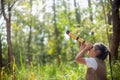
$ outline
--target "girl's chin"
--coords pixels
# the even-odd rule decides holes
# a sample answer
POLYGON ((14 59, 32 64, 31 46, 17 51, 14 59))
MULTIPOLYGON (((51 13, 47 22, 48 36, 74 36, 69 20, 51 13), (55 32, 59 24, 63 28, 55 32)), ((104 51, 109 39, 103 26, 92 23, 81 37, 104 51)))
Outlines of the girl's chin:
POLYGON ((88 56, 91 57, 93 56, 89 54, 91 53, 87 53, 88 56))
POLYGON ((86 54, 90 57, 91 57, 89 53, 86 54))
POLYGON ((90 55, 89 51, 87 54, 88 55, 90 55))

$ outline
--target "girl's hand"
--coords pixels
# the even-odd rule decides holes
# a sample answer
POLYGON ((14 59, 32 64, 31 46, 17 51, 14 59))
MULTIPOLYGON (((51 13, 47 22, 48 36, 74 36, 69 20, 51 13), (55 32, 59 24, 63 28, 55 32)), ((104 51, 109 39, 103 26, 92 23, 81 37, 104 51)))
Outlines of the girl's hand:
POLYGON ((93 48, 93 44, 89 43, 88 43, 84 49, 87 51, 93 48))
POLYGON ((93 48, 93 44, 90 43, 86 44, 83 42, 80 47, 80 51, 83 50, 83 49, 87 51, 93 48))
POLYGON ((82 44, 81 42, 80 51, 84 49, 86 46, 85 42, 83 42, 82 44))

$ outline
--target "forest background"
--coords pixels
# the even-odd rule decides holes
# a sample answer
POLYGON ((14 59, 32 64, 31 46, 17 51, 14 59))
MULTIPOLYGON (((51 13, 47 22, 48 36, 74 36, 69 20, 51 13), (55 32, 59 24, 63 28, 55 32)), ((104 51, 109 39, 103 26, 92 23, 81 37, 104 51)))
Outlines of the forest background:
MULTIPOLYGON (((112 76, 114 80, 120 80, 120 61, 119 56, 120 50, 119 46, 120 40, 120 14, 119 12, 120 0, 0 0, 0 79, 3 80, 59 80, 84 80, 85 75, 86 67, 78 64, 74 62, 74 59, 79 50, 80 43, 72 39, 67 35, 66 36, 66 31, 69 30, 73 33, 87 41, 93 43, 99 42, 105 44, 111 52, 112 58, 111 65, 112 63, 112 76)), ((108 80, 111 80, 111 76, 109 64, 109 57, 106 61, 107 70, 107 74, 108 80)))

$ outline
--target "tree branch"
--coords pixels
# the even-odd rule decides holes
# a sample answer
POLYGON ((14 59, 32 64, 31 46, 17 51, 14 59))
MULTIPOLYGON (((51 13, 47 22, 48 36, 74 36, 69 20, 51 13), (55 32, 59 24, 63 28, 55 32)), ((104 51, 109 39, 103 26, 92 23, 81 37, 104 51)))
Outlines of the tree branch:
POLYGON ((12 4, 10 8, 12 9, 15 4, 18 0, 15 0, 13 4, 12 4))
POLYGON ((3 16, 6 21, 8 21, 8 19, 5 12, 4 5, 4 0, 1 0, 1 7, 3 16))
POLYGON ((113 4, 112 0, 109 0, 112 7, 112 2, 113 4))

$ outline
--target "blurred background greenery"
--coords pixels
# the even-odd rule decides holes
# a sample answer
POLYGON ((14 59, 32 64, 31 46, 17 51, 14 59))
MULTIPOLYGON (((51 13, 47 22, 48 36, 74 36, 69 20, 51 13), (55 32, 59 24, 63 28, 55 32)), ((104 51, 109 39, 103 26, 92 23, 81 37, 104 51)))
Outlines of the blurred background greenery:
MULTIPOLYGON (((11 40, 14 58, 14 63, 12 68, 14 71, 15 78, 12 80, 84 80, 85 75, 86 67, 82 65, 80 65, 74 62, 74 58, 79 51, 80 42, 79 44, 77 41, 71 39, 67 34, 66 36, 66 31, 69 30, 73 33, 80 37, 89 42, 94 43, 98 42, 103 43, 109 48, 112 34, 113 33, 112 20, 111 4, 110 4, 109 0, 4 0, 5 2, 4 6, 6 14, 7 17, 11 17, 11 40), (10 6, 11 10, 9 12, 9 8, 10 6), (11 15, 8 14, 11 13, 11 15)), ((1 80, 11 80, 12 75, 11 72, 8 67, 9 63, 9 53, 7 41, 6 21, 4 19, 3 15, 2 6, 0 6, 0 39, 1 37, 0 43, 2 60, 1 75, 1 80)), ((120 67, 120 63, 119 58, 113 66, 112 64, 113 70, 113 75, 115 78, 115 80, 119 80, 120 79, 119 74, 120 76, 119 67, 120 67)), ((108 80, 110 80, 111 75, 110 74, 109 62, 108 58, 106 61, 107 71, 108 80)))

